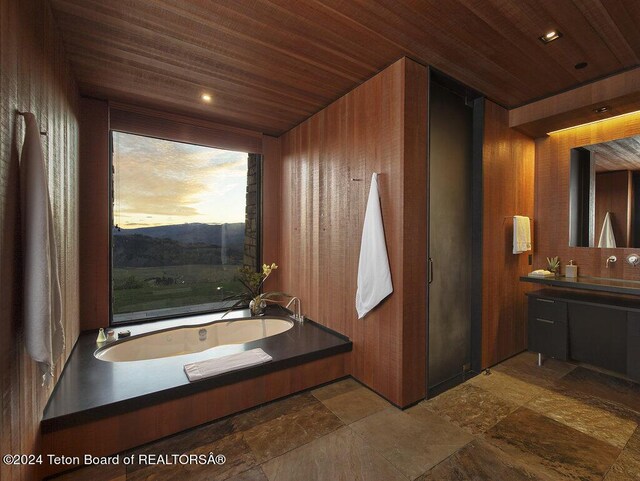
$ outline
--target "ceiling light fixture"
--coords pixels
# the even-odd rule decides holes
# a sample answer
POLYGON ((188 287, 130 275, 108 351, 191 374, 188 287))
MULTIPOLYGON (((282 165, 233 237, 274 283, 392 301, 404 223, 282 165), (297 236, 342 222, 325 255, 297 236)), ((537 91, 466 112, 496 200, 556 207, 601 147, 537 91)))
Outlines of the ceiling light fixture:
POLYGON ((545 44, 547 44, 562 37, 562 33, 556 30, 552 30, 539 37, 540 40, 545 44))
MULTIPOLYGON (((633 115, 640 115, 640 110, 627 113, 613 116, 581 124, 552 131, 546 133, 549 135, 554 134, 568 130, 586 126, 589 125, 616 120, 625 117, 633 115)), ((595 109, 594 112, 597 110, 599 109, 595 109)))
POLYGON ((205 103, 209 103, 212 101, 212 97, 210 94, 204 93, 201 96, 202 101, 207 102, 205 103))

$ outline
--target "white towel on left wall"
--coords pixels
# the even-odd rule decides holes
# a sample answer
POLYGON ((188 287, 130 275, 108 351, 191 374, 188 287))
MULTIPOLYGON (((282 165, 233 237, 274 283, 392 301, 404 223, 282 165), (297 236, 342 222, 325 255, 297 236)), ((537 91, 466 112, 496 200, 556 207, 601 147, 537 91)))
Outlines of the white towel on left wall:
POLYGON ((55 365, 64 349, 65 342, 61 314, 61 290, 59 281, 52 211, 48 188, 47 173, 40 138, 40 131, 35 116, 28 112, 23 116, 26 124, 25 137, 20 159, 20 178, 23 257, 23 312, 26 348, 27 352, 39 365, 45 385, 52 379, 55 365))
POLYGON ((377 181, 377 174, 373 172, 365 215, 361 241, 358 271, 356 299, 356 309, 358 313, 358 318, 362 318, 385 298, 393 292, 393 288, 387 252, 377 181))

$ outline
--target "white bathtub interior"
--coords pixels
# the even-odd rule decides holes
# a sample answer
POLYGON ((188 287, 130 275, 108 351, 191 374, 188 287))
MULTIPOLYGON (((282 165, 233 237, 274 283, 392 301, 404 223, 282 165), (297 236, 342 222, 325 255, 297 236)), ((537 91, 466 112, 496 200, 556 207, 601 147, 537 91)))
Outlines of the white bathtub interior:
POLYGON ((103 346, 95 352, 95 357, 101 361, 116 362, 138 361, 178 356, 202 352, 216 347, 242 344, 282 333, 292 328, 294 324, 291 320, 273 317, 244 319, 225 321, 218 321, 208 324, 173 328, 149 334, 137 336, 109 345, 103 346))

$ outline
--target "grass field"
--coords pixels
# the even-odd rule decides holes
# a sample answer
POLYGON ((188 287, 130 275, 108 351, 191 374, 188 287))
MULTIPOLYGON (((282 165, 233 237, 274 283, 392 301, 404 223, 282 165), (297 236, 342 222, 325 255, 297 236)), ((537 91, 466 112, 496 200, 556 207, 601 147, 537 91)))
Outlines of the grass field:
POLYGON ((218 301, 240 290, 241 285, 235 280, 239 266, 203 265, 177 266, 136 268, 113 268, 113 313, 118 314, 209 303, 218 301))

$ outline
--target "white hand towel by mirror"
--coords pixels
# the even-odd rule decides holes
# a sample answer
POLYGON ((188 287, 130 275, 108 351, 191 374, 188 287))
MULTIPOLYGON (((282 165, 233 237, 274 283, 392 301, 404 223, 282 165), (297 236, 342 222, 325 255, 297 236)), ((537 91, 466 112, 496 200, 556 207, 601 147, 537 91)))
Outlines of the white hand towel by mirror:
POLYGON ((616 248, 616 243, 611 221, 611 215, 608 211, 605 216, 598 244, 598 248, 616 248))
POLYGON ((259 348, 251 350, 188 364, 183 366, 186 375, 191 382, 218 375, 271 361, 272 357, 259 348))
POLYGON ((43 375, 43 385, 51 380, 56 362, 64 349, 64 334, 61 318, 61 293, 58 274, 52 212, 48 189, 47 176, 40 138, 40 133, 35 116, 28 112, 24 117, 26 125, 25 137, 20 160, 20 177, 23 248, 23 304, 25 337, 27 353, 38 363, 43 375))
POLYGON ((513 216, 513 254, 521 254, 531 249, 531 238, 530 219, 525 216, 513 216))
POLYGON ((387 253, 377 182, 377 174, 373 172, 364 221, 359 260, 356 300, 356 307, 358 314, 358 318, 362 318, 393 291, 391 275, 387 253))

